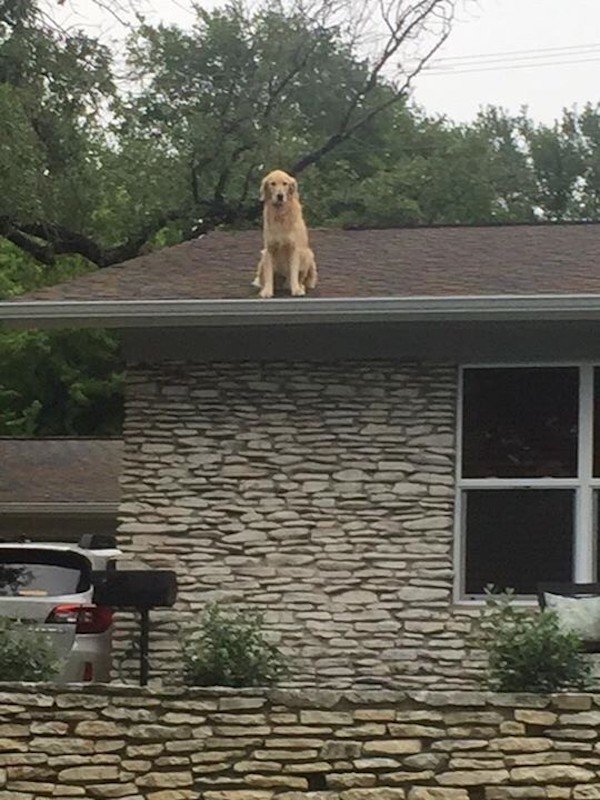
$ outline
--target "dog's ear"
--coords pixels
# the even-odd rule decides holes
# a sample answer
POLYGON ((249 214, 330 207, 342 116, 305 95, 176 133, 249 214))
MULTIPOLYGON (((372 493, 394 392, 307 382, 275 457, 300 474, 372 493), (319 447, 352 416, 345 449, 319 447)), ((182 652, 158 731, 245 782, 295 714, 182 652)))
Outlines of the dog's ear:
POLYGON ((290 196, 294 196, 294 195, 298 196, 298 184, 295 178, 294 177, 290 177, 290 185, 288 191, 290 196))
POLYGON ((266 198, 267 184, 267 177, 265 177, 261 182, 259 196, 260 202, 264 202, 266 198))

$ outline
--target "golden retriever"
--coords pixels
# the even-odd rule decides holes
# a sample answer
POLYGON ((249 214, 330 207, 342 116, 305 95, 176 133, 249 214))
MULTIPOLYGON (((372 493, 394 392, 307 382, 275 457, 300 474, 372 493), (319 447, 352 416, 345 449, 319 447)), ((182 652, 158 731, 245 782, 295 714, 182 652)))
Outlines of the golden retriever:
POLYGON ((269 173, 262 181, 260 189, 260 198, 263 203, 263 240, 264 244, 253 284, 261 289, 260 298, 272 298, 274 291, 275 273, 284 277, 293 296, 301 296, 317 285, 317 271, 314 255, 309 245, 308 233, 302 214, 302 208, 299 200, 297 180, 279 169, 269 173))

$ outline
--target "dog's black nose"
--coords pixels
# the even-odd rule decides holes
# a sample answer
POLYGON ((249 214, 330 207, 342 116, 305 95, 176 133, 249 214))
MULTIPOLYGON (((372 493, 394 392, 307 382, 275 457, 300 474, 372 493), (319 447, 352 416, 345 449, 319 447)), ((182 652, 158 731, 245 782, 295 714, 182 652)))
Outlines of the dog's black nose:
POLYGON ((284 197, 284 196, 282 192, 278 192, 280 193, 277 193, 277 200, 279 201, 283 201, 284 197))

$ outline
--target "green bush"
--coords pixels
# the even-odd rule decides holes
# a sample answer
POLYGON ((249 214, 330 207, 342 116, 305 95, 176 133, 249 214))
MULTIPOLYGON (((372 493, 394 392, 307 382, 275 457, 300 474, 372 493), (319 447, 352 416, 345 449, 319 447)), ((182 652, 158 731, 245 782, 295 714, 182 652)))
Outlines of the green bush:
POLYGON ((41 682, 53 679, 59 671, 59 662, 54 648, 48 635, 16 620, 0 618, 0 681, 10 681, 41 682))
POLYGON ((184 666, 184 679, 187 685, 245 687, 270 685, 287 672, 285 662, 277 647, 266 640, 263 631, 263 618, 260 613, 249 611, 226 611, 216 603, 207 605, 198 629, 190 632, 183 644, 184 666))
POLYGON ((480 628, 482 645, 489 658, 488 674, 486 682, 489 689, 504 692, 536 692, 543 693, 586 688, 589 680, 590 664, 581 650, 581 641, 575 633, 560 630, 557 613, 549 610, 533 614, 529 610, 514 605, 513 592, 495 593, 486 589, 486 606, 482 613, 480 628))

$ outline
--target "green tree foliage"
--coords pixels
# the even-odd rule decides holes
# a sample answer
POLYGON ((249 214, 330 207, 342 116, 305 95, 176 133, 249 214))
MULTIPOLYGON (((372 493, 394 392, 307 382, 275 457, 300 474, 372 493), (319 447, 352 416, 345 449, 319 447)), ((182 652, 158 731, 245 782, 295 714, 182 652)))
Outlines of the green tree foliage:
POLYGON ((122 373, 120 369, 118 340, 111 334, 102 330, 69 331, 61 330, 56 332, 4 331, 0 333, 0 361, 2 365, 0 384, 0 436, 119 435, 122 422, 122 373))
MULTIPOLYGON (((1 0, 0 6, 0 179, 3 191, 0 203, 0 231, 9 239, 44 261, 51 261, 55 253, 50 246, 53 228, 67 227, 82 236, 90 232, 90 221, 97 202, 98 149, 101 145, 100 114, 113 94, 110 53, 104 46, 80 32, 64 33, 47 25, 33 0, 1 0)), ((75 247, 67 248, 66 243, 59 251, 78 252, 75 247)))
POLYGON ((579 113, 569 110, 564 111, 561 119, 552 126, 534 126, 528 120, 523 123, 532 159, 538 202, 547 218, 557 220, 598 219, 600 210, 600 107, 588 105, 579 113))

